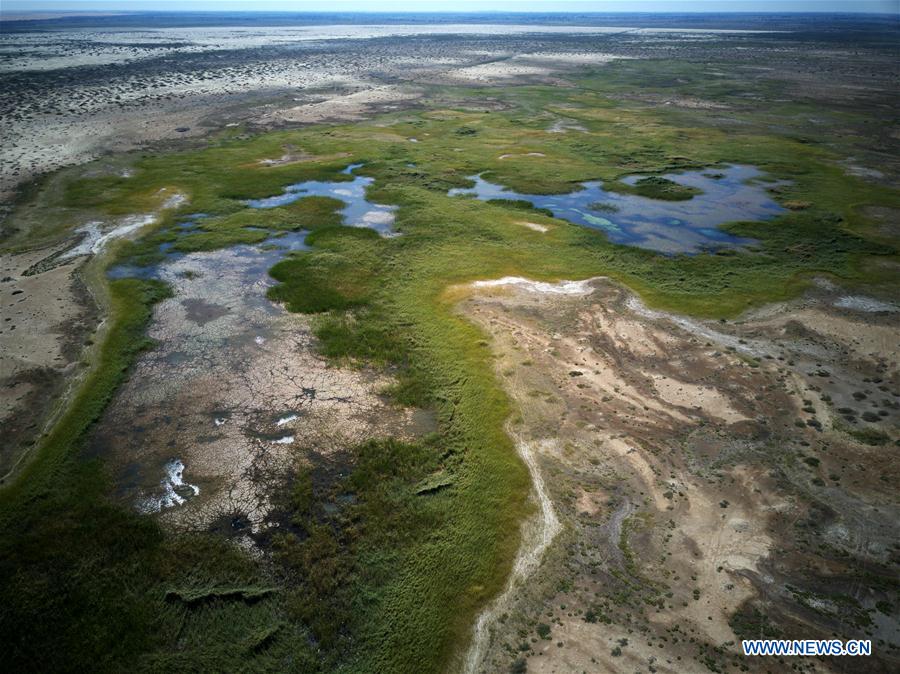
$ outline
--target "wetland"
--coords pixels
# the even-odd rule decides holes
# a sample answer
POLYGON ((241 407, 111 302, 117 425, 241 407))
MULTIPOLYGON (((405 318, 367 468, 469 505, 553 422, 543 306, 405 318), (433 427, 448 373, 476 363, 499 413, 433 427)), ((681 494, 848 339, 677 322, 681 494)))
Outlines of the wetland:
MULTIPOLYGON (((184 16, 3 22, 4 125, 16 140, 4 149, 2 280, 3 483, 0 487, 0 660, 16 671, 99 670, 765 672, 773 663, 740 656, 741 637, 869 638, 875 655, 853 662, 860 672, 889 672, 900 662, 897 445, 900 441, 900 135, 896 133, 897 26, 878 18, 701 15, 672 25, 672 17, 494 18, 378 17, 378 26, 253 17, 250 31, 227 18, 184 16), (160 110, 155 125, 139 125, 151 104, 160 110), (59 84, 74 67, 84 77, 67 88, 59 84), (62 129, 72 134, 57 153, 49 152, 62 129)), ((807 658, 786 665, 803 672, 845 672, 841 658, 807 658)))
POLYGON ((771 219, 785 210, 766 191, 764 185, 749 182, 760 177, 760 172, 751 166, 727 166, 719 170, 705 170, 663 175, 657 178, 643 178, 639 176, 623 176, 619 184, 638 189, 636 194, 620 193, 604 187, 601 182, 585 182, 575 192, 559 195, 531 195, 518 193, 487 181, 481 175, 473 176, 474 188, 451 188, 449 195, 471 195, 482 200, 506 200, 531 204, 534 208, 547 211, 554 217, 603 230, 611 241, 640 247, 665 253, 685 253, 731 246, 744 246, 754 243, 718 229, 718 225, 734 222, 771 219), (640 186, 655 179, 665 190, 640 190, 640 186), (689 191, 680 193, 672 190, 670 184, 689 191), (674 192, 679 198, 670 198, 674 192))

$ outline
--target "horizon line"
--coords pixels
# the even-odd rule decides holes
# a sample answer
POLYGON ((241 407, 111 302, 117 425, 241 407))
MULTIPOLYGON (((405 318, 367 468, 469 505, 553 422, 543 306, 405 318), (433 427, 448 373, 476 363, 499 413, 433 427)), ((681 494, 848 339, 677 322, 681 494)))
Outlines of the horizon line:
POLYGON ((357 15, 363 14, 382 15, 475 15, 546 14, 562 16, 573 15, 676 15, 694 14, 717 15, 727 14, 734 15, 794 15, 817 14, 848 15, 868 14, 900 17, 900 12, 868 11, 864 10, 856 11, 848 10, 838 11, 823 9, 819 10, 785 11, 759 10, 724 10, 638 11, 616 10, 599 11, 593 10, 577 10, 563 11, 527 9, 509 10, 447 11, 427 10, 334 10, 330 11, 298 10, 250 10, 246 9, 224 10, 184 9, 150 10, 108 9, 60 9, 44 8, 4 10, 0 5, 0 14, 36 14, 43 13, 89 15, 191 14, 261 14, 284 15, 332 15, 336 14, 357 15))

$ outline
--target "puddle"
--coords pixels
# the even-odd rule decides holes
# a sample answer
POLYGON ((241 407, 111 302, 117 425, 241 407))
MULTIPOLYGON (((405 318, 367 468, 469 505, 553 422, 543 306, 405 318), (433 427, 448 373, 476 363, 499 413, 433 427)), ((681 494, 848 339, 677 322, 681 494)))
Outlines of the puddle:
MULTIPOLYGON (((606 191, 599 181, 585 182, 578 191, 562 195, 538 195, 522 194, 486 180, 479 175, 469 177, 476 182, 474 188, 454 188, 447 193, 452 196, 463 195, 474 196, 480 200, 507 199, 528 201, 536 207, 550 210, 555 217, 588 227, 603 230, 611 241, 669 254, 701 252, 705 250, 752 245, 754 240, 734 236, 717 228, 727 222, 768 220, 784 213, 785 209, 772 199, 765 188, 779 183, 760 184, 754 180, 764 175, 753 166, 731 165, 714 171, 705 170, 668 174, 661 176, 680 184, 700 189, 702 193, 686 201, 668 201, 606 191)), ((627 176, 621 181, 632 185, 643 176, 627 176)))
POLYGON ((310 246, 305 242, 309 232, 305 230, 301 230, 296 232, 283 232, 273 235, 262 242, 259 246, 263 248, 276 249, 284 251, 293 251, 310 250, 310 246))
POLYGON ((165 476, 160 485, 162 489, 162 495, 142 499, 138 501, 137 508, 141 513, 157 513, 165 509, 181 505, 190 497, 199 495, 200 491, 198 486, 185 482, 183 478, 184 464, 180 459, 174 458, 167 462, 164 467, 165 476))
POLYGON ((141 266, 129 264, 120 264, 109 268, 106 273, 107 277, 111 279, 138 278, 147 280, 152 279, 159 279, 158 267, 154 266, 141 266))
POLYGON ((878 300, 874 298, 863 296, 843 296, 834 302, 834 307, 867 313, 893 313, 900 310, 896 305, 878 300))
MULTIPOLYGON (((355 176, 352 181, 307 181, 286 186, 283 194, 254 200, 246 200, 246 204, 254 208, 272 208, 286 205, 308 196, 324 196, 341 200, 346 204, 341 211, 345 225, 355 227, 366 227, 374 230, 383 236, 393 236, 392 226, 394 222, 396 206, 378 204, 368 201, 365 194, 367 188, 375 181, 373 177, 355 176)), ((351 175, 363 164, 351 164, 340 172, 345 175, 351 175)))

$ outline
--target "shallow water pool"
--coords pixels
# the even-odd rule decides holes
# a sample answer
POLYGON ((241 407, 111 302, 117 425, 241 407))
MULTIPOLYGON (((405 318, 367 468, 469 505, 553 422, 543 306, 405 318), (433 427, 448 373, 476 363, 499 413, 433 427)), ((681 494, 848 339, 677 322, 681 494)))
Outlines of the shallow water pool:
MULTIPOLYGON (((730 165, 723 168, 667 174, 661 176, 682 185, 697 188, 703 192, 686 201, 667 201, 605 190, 600 181, 585 182, 574 192, 561 195, 536 195, 519 193, 484 179, 479 175, 470 177, 476 182, 474 188, 456 188, 449 191, 449 196, 468 195, 482 200, 505 199, 528 201, 536 207, 550 210, 555 217, 606 232, 611 241, 671 254, 700 252, 704 250, 751 245, 755 240, 738 237, 719 229, 720 225, 730 222, 768 220, 786 211, 772 199, 766 188, 779 183, 759 181, 763 174, 756 167, 744 165, 730 165)), ((623 177, 622 182, 633 185, 641 176, 623 177)))
MULTIPOLYGON (((322 196, 334 198, 344 202, 345 206, 340 211, 346 226, 371 228, 383 236, 393 235, 392 226, 394 222, 396 206, 378 204, 368 201, 365 191, 374 181, 373 177, 355 176, 352 181, 337 182, 333 181, 309 181, 288 185, 282 194, 255 200, 246 200, 246 204, 254 208, 272 208, 286 205, 310 196, 322 196)), ((340 172, 346 175, 351 175, 363 164, 351 164, 340 172)))

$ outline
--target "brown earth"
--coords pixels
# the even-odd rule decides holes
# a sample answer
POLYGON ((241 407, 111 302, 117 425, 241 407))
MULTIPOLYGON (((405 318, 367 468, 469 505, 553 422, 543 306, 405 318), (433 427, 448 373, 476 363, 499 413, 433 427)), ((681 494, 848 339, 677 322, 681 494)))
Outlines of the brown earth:
MULTIPOLYGON (((490 629, 479 671, 504 671, 518 658, 526 659, 528 671, 688 672, 772 669, 771 659, 747 660, 740 654, 739 637, 778 634, 791 638, 872 638, 877 657, 854 662, 855 671, 889 671, 899 664, 900 626, 877 602, 895 602, 898 526, 896 443, 898 438, 900 314, 835 309, 842 296, 835 287, 818 288, 812 296, 727 323, 699 322, 646 310, 634 297, 609 280, 597 279, 582 292, 570 283, 568 295, 521 284, 480 288, 460 305, 463 312, 491 335, 500 379, 519 410, 510 423, 514 437, 531 448, 562 530, 544 555, 540 569, 515 587, 490 629), (886 432, 885 443, 872 446, 849 436, 846 429, 886 432)), ((844 671, 838 663, 806 658, 795 663, 805 671, 844 671)))
POLYGON ((3 309, 0 324, 0 424, 3 430, 3 442, 0 448, 0 485, 4 481, 24 451, 30 447, 43 429, 49 413, 56 405, 62 392, 75 378, 82 350, 97 322, 97 307, 85 285, 73 271, 75 264, 62 265, 41 274, 25 275, 27 271, 56 249, 40 249, 21 254, 0 254, 0 295, 3 309))

